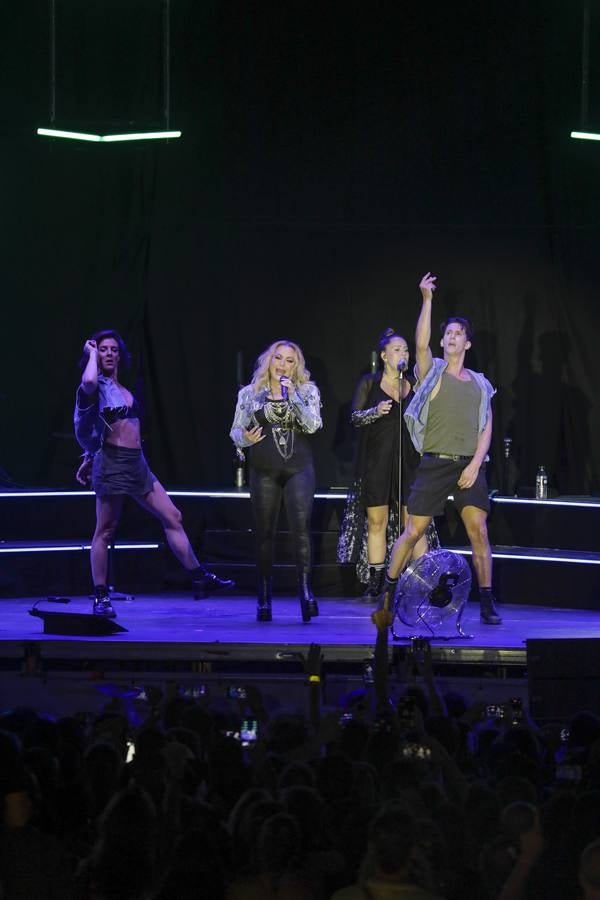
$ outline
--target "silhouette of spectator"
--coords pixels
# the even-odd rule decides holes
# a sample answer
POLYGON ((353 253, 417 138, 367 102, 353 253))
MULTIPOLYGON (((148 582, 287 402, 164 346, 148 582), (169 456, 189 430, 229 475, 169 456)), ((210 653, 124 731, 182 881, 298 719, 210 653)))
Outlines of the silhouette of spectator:
POLYGON ((390 805, 379 812, 370 823, 368 835, 368 854, 364 869, 370 873, 359 883, 340 889, 333 894, 332 900, 363 900, 367 898, 393 900, 400 898, 407 900, 433 900, 437 895, 419 885, 415 878, 415 870, 419 864, 418 831, 416 822, 413 816, 399 805, 390 805))
POLYGON ((579 867, 579 884, 583 893, 584 900, 600 900, 600 839, 596 839, 585 847, 581 855, 579 867))

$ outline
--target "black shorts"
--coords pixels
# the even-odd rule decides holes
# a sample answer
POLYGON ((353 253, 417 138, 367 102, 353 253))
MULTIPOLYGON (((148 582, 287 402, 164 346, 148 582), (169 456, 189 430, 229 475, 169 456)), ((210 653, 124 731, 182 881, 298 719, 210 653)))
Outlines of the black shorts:
POLYGON ((92 486, 97 496, 127 495, 138 496, 143 496, 151 491, 156 478, 149 468, 141 449, 116 446, 105 442, 102 447, 95 455, 92 468, 92 486))
POLYGON ((407 504, 409 514, 421 516, 434 516, 443 514, 446 501, 449 495, 453 495, 454 502, 459 512, 466 506, 474 506, 489 513, 490 506, 485 468, 485 463, 481 466, 476 480, 472 487, 465 489, 458 488, 457 482, 462 472, 468 463, 464 460, 440 459, 440 458, 424 456, 420 463, 407 504))

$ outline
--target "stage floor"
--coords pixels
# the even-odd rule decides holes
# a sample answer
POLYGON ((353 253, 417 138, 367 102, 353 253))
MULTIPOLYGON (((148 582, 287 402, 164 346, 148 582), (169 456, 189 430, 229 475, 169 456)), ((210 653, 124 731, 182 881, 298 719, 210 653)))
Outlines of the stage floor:
MULTIPOLYGON (((182 592, 140 595, 113 603, 118 613, 117 623, 128 630, 113 635, 88 637, 44 634, 42 620, 29 615, 29 610, 38 601, 38 609, 61 613, 90 613, 91 605, 88 597, 72 597, 70 604, 51 604, 36 597, 1 600, 0 655, 4 659, 23 655, 23 642, 36 642, 45 657, 123 659, 212 659, 223 657, 250 660, 282 658, 281 654, 303 651, 312 641, 321 645, 325 660, 357 660, 369 655, 375 641, 375 629, 370 618, 372 607, 352 598, 326 598, 319 601, 320 615, 307 624, 301 623, 298 599, 276 596, 273 600, 273 622, 257 623, 255 617, 255 599, 251 596, 222 596, 195 601, 182 592)), ((469 603, 463 617, 463 628, 472 638, 460 639, 451 620, 444 629, 445 641, 435 636, 431 641, 434 660, 472 663, 504 660, 508 663, 525 665, 527 639, 600 638, 600 612, 596 611, 516 605, 501 605, 502 626, 480 625, 478 604, 469 603)), ((427 636, 425 630, 407 627, 396 619, 395 632, 404 638, 389 645, 408 645, 411 635, 427 636)))

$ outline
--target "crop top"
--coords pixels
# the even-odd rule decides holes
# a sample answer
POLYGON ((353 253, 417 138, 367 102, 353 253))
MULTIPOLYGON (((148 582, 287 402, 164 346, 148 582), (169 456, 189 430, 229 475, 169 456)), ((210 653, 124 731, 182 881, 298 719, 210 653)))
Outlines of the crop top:
POLYGON ((108 426, 118 421, 128 419, 139 419, 140 415, 139 404, 134 397, 131 406, 123 405, 116 407, 105 407, 100 411, 100 415, 108 426))

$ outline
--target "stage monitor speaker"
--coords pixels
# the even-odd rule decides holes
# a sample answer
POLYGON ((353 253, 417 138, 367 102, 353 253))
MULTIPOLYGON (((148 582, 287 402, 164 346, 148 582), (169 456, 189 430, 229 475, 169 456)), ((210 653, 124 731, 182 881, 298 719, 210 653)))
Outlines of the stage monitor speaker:
POLYGON ((29 611, 30 615, 40 618, 43 622, 43 632, 47 634, 73 636, 105 636, 128 631, 128 629, 118 624, 115 620, 90 613, 69 613, 40 610, 35 608, 29 611))
POLYGON ((579 711, 586 710, 600 716, 600 638, 568 638, 562 639, 530 639, 526 640, 529 696, 529 710, 533 719, 539 722, 554 720, 567 722, 579 711))

